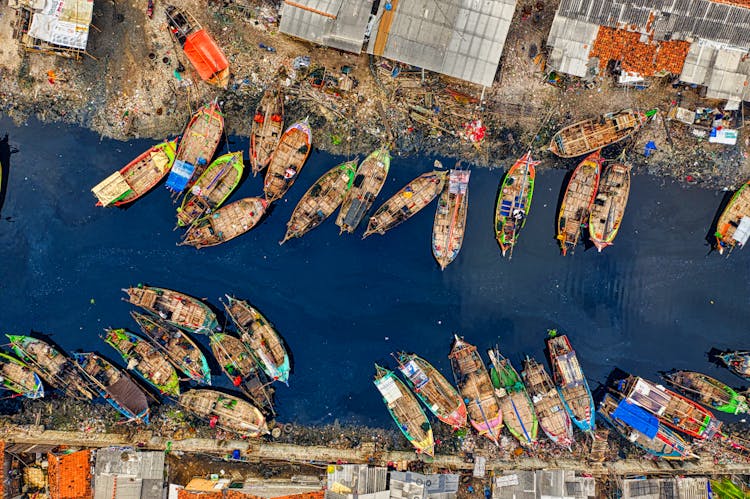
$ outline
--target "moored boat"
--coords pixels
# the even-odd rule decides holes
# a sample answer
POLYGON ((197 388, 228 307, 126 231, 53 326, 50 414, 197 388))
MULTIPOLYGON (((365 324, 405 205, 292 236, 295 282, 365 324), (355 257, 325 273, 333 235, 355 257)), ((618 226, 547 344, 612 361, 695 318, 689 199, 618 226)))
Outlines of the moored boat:
POLYGON ((599 406, 598 412, 601 418, 619 433, 624 439, 653 456, 668 460, 684 460, 698 457, 692 452, 690 445, 683 438, 660 422, 658 418, 637 405, 626 400, 608 393, 604 397, 599 406))
POLYGON ((741 395, 729 386, 714 378, 698 372, 679 370, 661 374, 663 379, 677 391, 692 400, 719 411, 732 414, 746 413, 750 410, 745 396, 741 395))
POLYGON ((0 387, 31 399, 43 398, 44 394, 44 389, 41 379, 33 369, 25 363, 11 356, 4 353, 0 353, 0 375, 2 379, 0 387))
POLYGON ((466 227, 466 221, 468 209, 468 187, 470 175, 470 170, 450 170, 447 182, 438 200, 432 234, 432 253, 442 270, 456 258, 462 246, 466 227))
POLYGON ((311 151, 312 141, 312 133, 306 118, 303 122, 298 122, 289 127, 282 136, 278 145, 272 154, 269 163, 264 182, 264 192, 266 200, 270 203, 280 199, 293 184, 301 171, 311 151))
POLYGON ((255 358, 267 376, 273 380, 277 380, 287 384, 291 370, 289 356, 281 338, 271 323, 255 308, 246 301, 226 295, 228 303, 224 304, 227 313, 237 328, 242 342, 255 358))
POLYGON ((336 220, 336 224, 340 229, 341 233, 345 232, 350 233, 354 232, 371 207, 382 188, 388 175, 391 157, 388 148, 378 148, 364 159, 357 169, 351 189, 347 192, 336 220))
POLYGON ((581 121, 568 126, 557 132, 552 138, 549 149, 558 156, 565 158, 572 158, 589 153, 620 141, 634 134, 647 121, 647 114, 629 109, 604 114, 599 117, 581 121))
POLYGON ((221 244, 237 237, 249 231, 259 223, 266 212, 268 203, 264 198, 250 197, 235 201, 195 221, 187 231, 179 245, 190 245, 198 249, 221 244))
POLYGON ((109 362, 94 353, 74 353, 73 357, 79 368, 97 390, 99 396, 106 400, 109 404, 129 420, 149 424, 149 409, 146 396, 137 384, 125 373, 121 371, 109 362))
POLYGON ((630 167, 621 163, 613 163, 604 169, 599 182, 598 191, 591 206, 588 229, 589 237, 600 253, 605 247, 612 245, 614 240, 618 233, 628 200, 630 188, 630 167))
POLYGON ((250 158, 252 170, 254 176, 267 167, 273 152, 278 145, 283 131, 284 117, 284 95, 280 85, 276 84, 266 89, 255 112, 251 127, 250 158))
POLYGON ((584 159, 575 169, 569 181, 565 191, 558 215, 557 236, 563 255, 566 255, 569 250, 574 250, 580 239, 582 230, 589 220, 590 210, 597 191, 600 177, 601 167, 604 160, 600 157, 600 151, 597 151, 584 159))
POLYGON ((538 363, 534 358, 526 357, 521 375, 530 396, 539 421, 539 425, 550 440, 559 446, 570 448, 574 442, 574 434, 570 416, 566 410, 560 395, 543 365, 538 363))
POLYGON ((287 225, 287 231, 280 245, 292 238, 300 237, 319 225, 329 217, 340 205, 347 191, 351 188, 355 173, 357 160, 345 162, 332 168, 317 180, 303 196, 296 206, 287 225))
POLYGON ((431 171, 423 174, 410 182, 378 208, 370 218, 363 239, 374 233, 383 235, 387 231, 397 226, 410 218, 424 208, 438 196, 442 190, 447 175, 446 171, 431 171))
POLYGON ((533 446, 537 444, 538 421, 533 404, 527 393, 526 389, 517 372, 508 359, 503 356, 497 347, 488 351, 492 366, 490 376, 495 390, 495 394, 500 404, 505 425, 513 436, 524 446, 533 446))
POLYGON ((240 434, 242 436, 253 438, 269 433, 266 419, 259 409, 241 398, 214 390, 206 389, 191 389, 181 395, 179 399, 179 404, 197 417, 208 420, 211 427, 217 427, 240 434))
POLYGON ((558 335, 556 330, 550 330, 547 342, 553 374, 553 378, 565 407, 575 425, 584 432, 593 432, 595 428, 595 407, 590 389, 575 352, 572 348, 567 335, 558 335))
POLYGON ((719 355, 719 357, 728 368, 735 374, 745 379, 750 380, 750 351, 728 351, 730 352, 725 352, 719 355))
POLYGON ((244 166, 241 151, 222 155, 214 161, 210 165, 198 179, 190 190, 185 195, 181 205, 177 210, 177 224, 182 227, 191 225, 195 220, 221 206, 237 186, 242 176, 244 166))
POLYGON ((381 395, 391 416, 402 433, 415 448, 418 453, 434 456, 434 440, 431 426, 418 401, 399 378, 391 371, 375 364, 376 372, 374 379, 374 383, 381 395))
POLYGON ((730 251, 737 245, 743 247, 750 236, 750 181, 748 181, 734 193, 729 202, 721 214, 717 222, 715 235, 716 241, 716 247, 721 255, 728 247, 730 251))
POLYGON ((75 366, 74 362, 65 354, 46 342, 29 336, 15 335, 7 335, 10 342, 10 347, 19 359, 35 370, 39 376, 53 387, 63 392, 69 397, 80 400, 90 400, 94 398, 94 392, 75 366))
POLYGON ((198 334, 207 334, 218 328, 218 324, 215 313, 204 303, 197 299, 176 291, 139 284, 137 287, 132 287, 122 290, 128 294, 128 301, 134 305, 138 306, 159 317, 170 324, 190 332, 198 334))
POLYGON ((154 316, 147 315, 136 312, 131 312, 131 316, 137 323, 147 341, 154 347, 164 354, 174 367, 199 384, 211 385, 211 372, 205 357, 197 345, 186 333, 154 316))
POLYGON ((148 149, 122 168, 105 179, 91 189, 98 200, 97 206, 121 206, 135 201, 147 193, 161 181, 169 172, 173 165, 177 146, 177 139, 167 140, 148 149))
POLYGON ((475 346, 454 335, 454 343, 449 356, 455 380, 461 395, 466 403, 469 421, 480 436, 485 436, 497 445, 502 430, 503 414, 496 398, 490 377, 482 360, 475 346))
POLYGON ((518 239, 519 234, 525 223, 530 210, 535 184, 535 167, 540 162, 532 160, 530 151, 516 161, 506 174, 500 187, 495 212, 495 235, 504 257, 509 251, 512 258, 512 251, 518 239))
POLYGON ((408 354, 401 352, 396 357, 398 368, 404 377, 407 384, 415 394, 430 411, 436 417, 442 422, 451 426, 454 430, 467 426, 467 411, 466 406, 460 394, 434 366, 424 359, 415 354, 408 354))

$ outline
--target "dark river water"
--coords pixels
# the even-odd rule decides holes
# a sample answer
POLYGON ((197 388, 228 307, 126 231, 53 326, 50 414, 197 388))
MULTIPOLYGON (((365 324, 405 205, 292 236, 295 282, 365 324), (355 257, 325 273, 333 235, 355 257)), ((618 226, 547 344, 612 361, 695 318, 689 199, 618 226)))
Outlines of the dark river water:
MULTIPOLYGON (((293 206, 313 181, 342 158, 314 152, 294 187, 257 229, 227 244, 202 250, 176 246, 175 209, 163 185, 126 210, 96 208, 89 188, 153 144, 142 139, 128 143, 104 140, 84 129, 34 123, 18 127, 2 118, 0 130, 19 151, 11 156, 8 189, 0 223, 0 325, 3 333, 44 332, 66 350, 97 350, 113 360, 116 354, 98 338, 105 326, 136 328, 120 289, 140 282, 179 290, 220 306, 218 299, 226 293, 250 300, 275 324, 293 352, 293 373, 288 387, 278 386, 277 399, 281 420, 308 423, 348 422, 390 426, 390 419, 372 382, 373 362, 391 364, 388 353, 403 349, 420 353, 452 379, 447 356, 454 331, 484 350, 497 342, 506 356, 518 362, 527 354, 542 358, 547 328, 557 328, 569 335, 593 390, 616 367, 648 377, 671 367, 699 370, 738 386, 742 381, 707 360, 708 349, 748 348, 750 253, 737 250, 727 259, 709 251, 705 238, 724 193, 645 176, 634 177, 628 210, 616 243, 601 254, 579 247, 573 256, 561 257, 554 236, 556 207, 565 171, 539 174, 531 213, 511 262, 502 258, 491 227, 499 178, 513 160, 501 160, 496 169, 473 169, 470 187, 470 210, 464 246, 456 261, 442 273, 431 255, 430 244, 434 204, 385 236, 340 236, 332 219, 300 239, 278 246, 293 206)), ((416 175, 432 167, 434 158, 395 159, 379 203, 416 175)), ((262 179, 249 176, 229 200, 262 193, 262 179)), ((231 148, 247 150, 247 139, 233 139, 231 148)), ((226 385, 221 372, 214 372, 215 384, 226 385)))

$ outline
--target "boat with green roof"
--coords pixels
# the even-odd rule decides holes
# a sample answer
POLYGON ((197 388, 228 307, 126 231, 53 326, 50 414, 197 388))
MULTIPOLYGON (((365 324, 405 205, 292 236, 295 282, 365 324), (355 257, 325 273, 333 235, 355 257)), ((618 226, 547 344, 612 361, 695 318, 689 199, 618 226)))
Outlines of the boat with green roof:
POLYGON ((211 163, 183 198, 181 206, 177 210, 177 225, 181 227, 187 227, 207 213, 220 207, 237 187, 244 171, 244 164, 241 152, 233 152, 221 156, 211 163))
POLYGON ((536 172, 535 168, 540 162, 534 161, 529 151, 516 161, 506 174, 500 187, 495 212, 495 235, 504 256, 508 255, 511 259, 513 250, 530 210, 534 189, 536 172))
POLYGON ((490 372, 490 377, 503 414, 503 418, 505 425, 513 436, 524 446, 534 446, 538 441, 537 437, 539 424, 533 404, 519 375, 508 359, 501 354, 498 347, 493 348, 487 351, 492 365, 490 372))
POLYGON ((724 383, 712 377, 698 372, 681 370, 661 373, 661 377, 677 391, 692 400, 719 411, 732 414, 748 413, 749 409, 746 397, 742 395, 724 383))

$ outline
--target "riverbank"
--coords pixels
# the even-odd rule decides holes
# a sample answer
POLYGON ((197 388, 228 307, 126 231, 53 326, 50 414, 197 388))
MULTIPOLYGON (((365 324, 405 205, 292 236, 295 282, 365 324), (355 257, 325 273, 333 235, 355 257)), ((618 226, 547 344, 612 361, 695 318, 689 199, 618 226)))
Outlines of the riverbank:
POLYGON ((737 147, 712 144, 693 135, 687 126, 664 117, 677 102, 688 108, 721 106, 720 102, 701 99, 697 89, 674 88, 668 78, 656 78, 648 90, 615 87, 610 79, 599 79, 587 87, 578 82, 561 80, 550 85, 537 55, 544 45, 557 4, 539 2, 534 14, 523 20, 517 9, 494 86, 483 92, 481 88, 437 75, 405 71, 392 78, 390 63, 313 46, 277 33, 277 8, 263 1, 210 1, 207 9, 197 0, 182 2, 214 36, 230 61, 233 77, 226 91, 203 84, 168 34, 161 3, 150 20, 139 0, 96 3, 88 56, 81 62, 19 52, 11 34, 15 12, 6 5, 0 6, 0 62, 2 111, 19 122, 35 115, 44 122, 62 121, 88 127, 103 136, 126 140, 137 137, 159 138, 180 133, 195 107, 216 97, 223 103, 229 133, 248 136, 252 116, 263 89, 278 78, 285 82, 288 98, 286 109, 288 123, 310 116, 316 148, 336 154, 364 155, 381 143, 392 143, 396 155, 437 155, 453 158, 478 166, 504 166, 531 146, 543 161, 542 168, 566 168, 575 163, 554 157, 544 149, 555 130, 575 121, 622 108, 660 109, 660 113, 630 142, 604 150, 607 157, 614 158, 626 148, 626 157, 638 171, 718 188, 736 189, 750 174, 749 143, 742 132, 737 147), (298 56, 310 56, 312 68, 326 68, 327 73, 340 78, 343 66, 351 69, 348 76, 357 85, 350 91, 323 91, 312 86, 305 72, 293 70, 293 59, 298 56), (472 119, 482 119, 488 134, 481 145, 456 137, 472 119), (657 148, 648 158, 642 153, 647 142, 654 142, 657 148), (181 73, 176 72, 180 63, 187 69, 181 73))

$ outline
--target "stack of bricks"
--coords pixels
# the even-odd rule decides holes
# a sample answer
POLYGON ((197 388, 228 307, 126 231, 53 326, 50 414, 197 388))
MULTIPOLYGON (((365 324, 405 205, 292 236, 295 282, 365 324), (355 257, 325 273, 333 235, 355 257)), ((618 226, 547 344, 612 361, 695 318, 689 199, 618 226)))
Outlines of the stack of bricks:
POLYGON ((91 450, 83 450, 58 456, 48 452, 48 480, 50 499, 92 499, 91 476, 91 450))
POLYGON ((739 7, 750 8, 750 0, 710 0, 716 3, 719 3, 731 5, 739 7))
POLYGON ((645 43, 641 41, 643 35, 637 32, 601 26, 589 57, 598 57, 600 71, 604 71, 610 61, 620 61, 622 70, 631 73, 635 73, 644 76, 652 76, 656 74, 665 72, 679 75, 682 69, 691 43, 683 41, 668 41, 660 42, 654 41, 650 35, 645 43))

